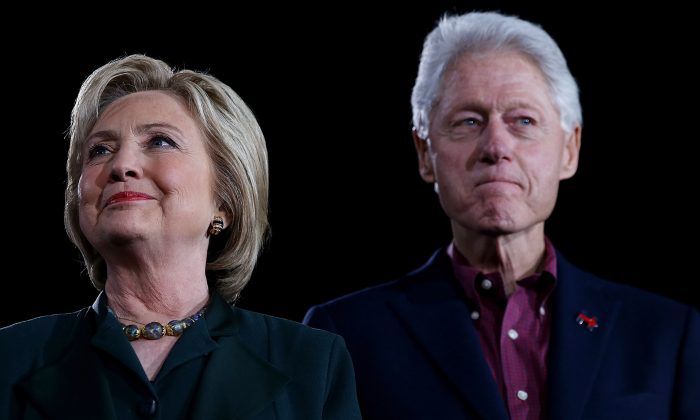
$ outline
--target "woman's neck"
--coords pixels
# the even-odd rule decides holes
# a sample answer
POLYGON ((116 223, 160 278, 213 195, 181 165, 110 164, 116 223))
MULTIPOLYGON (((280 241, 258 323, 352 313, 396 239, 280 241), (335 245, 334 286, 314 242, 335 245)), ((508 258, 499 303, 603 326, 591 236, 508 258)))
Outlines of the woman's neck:
MULTIPOLYGON (((206 266, 207 242, 183 244, 173 240, 168 243, 156 241, 134 241, 129 244, 120 244, 111 249, 111 244, 100 250, 106 262, 107 275, 105 290, 109 306, 121 323, 127 324, 136 323, 144 325, 155 321, 165 325, 173 320, 181 320, 194 314, 208 304, 209 292, 205 272, 206 266)), ((153 380, 162 366, 167 356, 177 340, 176 336, 165 336, 155 340, 135 340, 130 342, 148 378, 153 380)))
POLYGON ((180 259, 164 258, 161 254, 161 258, 155 259, 159 264, 153 264, 154 259, 138 258, 121 258, 107 259, 107 276, 105 290, 111 309, 119 316, 145 323, 155 321, 166 323, 173 319, 180 319, 191 315, 207 304, 209 297, 209 293, 205 270, 205 262, 203 258, 184 257, 180 259))

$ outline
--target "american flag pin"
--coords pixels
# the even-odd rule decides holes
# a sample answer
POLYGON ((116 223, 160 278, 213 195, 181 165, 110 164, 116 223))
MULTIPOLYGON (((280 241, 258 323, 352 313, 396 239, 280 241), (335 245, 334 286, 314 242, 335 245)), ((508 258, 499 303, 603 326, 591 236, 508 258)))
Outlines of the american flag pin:
POLYGON ((594 316, 588 316, 585 312, 580 312, 576 319, 577 324, 586 328, 591 332, 595 329, 599 327, 598 319, 594 316))

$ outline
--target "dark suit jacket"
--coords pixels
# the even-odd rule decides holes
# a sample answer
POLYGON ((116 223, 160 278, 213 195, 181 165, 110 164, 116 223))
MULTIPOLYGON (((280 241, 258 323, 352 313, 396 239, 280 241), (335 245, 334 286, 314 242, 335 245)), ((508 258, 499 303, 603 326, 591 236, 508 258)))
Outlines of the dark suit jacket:
MULTIPOLYGON (((553 297, 552 326, 548 365, 549 419, 700 419, 700 317, 697 310, 649 293, 605 281, 574 267, 558 254, 558 278, 553 297), (577 324, 576 319, 581 310, 599 319, 599 327, 591 331, 577 324)), ((361 409, 364 419, 508 419, 507 409, 483 355, 463 292, 455 279, 449 258, 444 249, 437 252, 425 266, 399 280, 362 291, 312 308, 304 321, 310 325, 338 333, 344 337, 354 363, 361 409)))
MULTIPOLYGON (((360 419, 352 365, 342 338, 289 321, 240 309, 233 307, 232 321, 211 332, 218 345, 209 355, 192 408, 192 419, 360 419)), ((76 313, 44 317, 0 329, 0 419, 115 419, 110 391, 106 378, 97 356, 99 335, 94 335, 96 311, 91 307, 76 313)))

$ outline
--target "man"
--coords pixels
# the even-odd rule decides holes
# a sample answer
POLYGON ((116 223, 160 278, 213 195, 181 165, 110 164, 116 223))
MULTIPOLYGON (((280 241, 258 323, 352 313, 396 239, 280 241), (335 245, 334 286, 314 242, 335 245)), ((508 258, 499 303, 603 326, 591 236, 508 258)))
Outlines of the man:
POLYGON ((582 120, 577 86, 557 45, 541 28, 523 20, 494 13, 472 13, 443 19, 426 39, 412 98, 415 143, 422 179, 433 184, 452 226, 453 240, 449 247, 437 251, 426 265, 396 281, 372 288, 311 308, 304 322, 344 336, 355 366, 360 401, 364 419, 640 419, 700 419, 700 317, 695 309, 642 291, 602 280, 569 264, 544 235, 544 224, 555 206, 559 182, 574 175, 578 163, 582 120))

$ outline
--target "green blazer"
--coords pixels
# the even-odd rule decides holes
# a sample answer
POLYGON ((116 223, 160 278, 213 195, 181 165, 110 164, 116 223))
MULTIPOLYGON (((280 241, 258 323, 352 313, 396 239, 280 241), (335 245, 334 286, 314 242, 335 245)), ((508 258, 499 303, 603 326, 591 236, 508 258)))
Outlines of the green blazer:
MULTIPOLYGON (((209 332, 218 345, 208 357, 192 407, 192 419, 360 419, 352 364, 343 340, 339 336, 310 328, 294 322, 231 307, 231 320, 209 332)), ((0 329, 0 419, 85 419, 116 420, 109 386, 96 352, 100 338, 95 332, 96 305, 71 314, 51 315, 0 329)))

